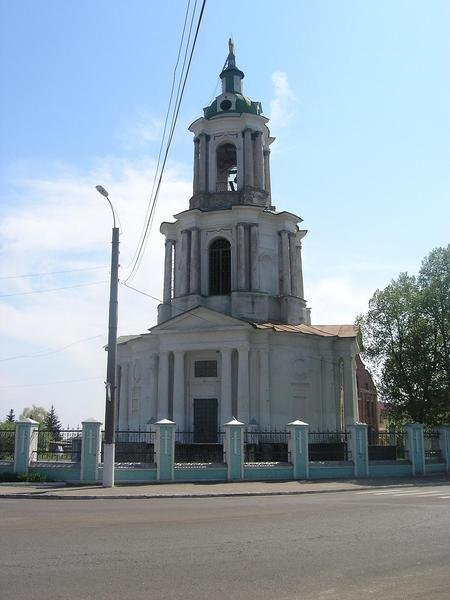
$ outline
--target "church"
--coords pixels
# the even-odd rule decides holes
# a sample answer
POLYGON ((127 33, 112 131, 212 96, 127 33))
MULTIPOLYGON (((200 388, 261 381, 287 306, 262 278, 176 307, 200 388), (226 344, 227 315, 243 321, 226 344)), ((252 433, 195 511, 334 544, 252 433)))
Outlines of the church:
POLYGON ((222 425, 234 417, 255 430, 284 429, 286 424, 296 419, 309 423, 311 431, 341 430, 358 419, 355 359, 357 353, 356 328, 352 325, 312 325, 303 282, 302 243, 307 231, 300 228, 302 219, 294 213, 276 209, 271 193, 270 148, 273 140, 260 103, 243 95, 244 73, 237 67, 233 44, 230 39, 228 57, 220 75, 222 91, 189 128, 194 140, 193 193, 186 210, 174 216, 174 222, 162 222, 160 230, 165 238, 163 301, 158 308, 158 323, 144 334, 119 337, 117 356, 117 425, 119 430, 145 428, 159 419, 172 419, 180 431, 193 432, 195 442, 215 442, 222 425))

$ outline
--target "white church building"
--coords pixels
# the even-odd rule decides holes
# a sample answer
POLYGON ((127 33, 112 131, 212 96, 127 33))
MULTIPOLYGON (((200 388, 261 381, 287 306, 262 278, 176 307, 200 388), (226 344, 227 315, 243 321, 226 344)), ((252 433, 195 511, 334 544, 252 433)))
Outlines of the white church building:
POLYGON ((160 230, 165 238, 165 258, 163 303, 158 306, 158 323, 146 333, 118 338, 118 380, 117 407, 118 429, 144 428, 163 417, 175 421, 179 430, 194 432, 194 441, 215 443, 218 429, 234 417, 258 429, 283 428, 295 418, 307 422, 312 430, 339 430, 358 420, 355 357, 357 353, 356 328, 352 325, 311 325, 311 314, 305 298, 302 265, 302 241, 307 232, 299 227, 302 218, 290 212, 276 210, 271 195, 270 168, 270 146, 273 141, 260 103, 243 96, 242 85, 244 74, 236 65, 233 45, 230 41, 227 63, 221 73, 222 92, 189 128, 194 138, 193 194, 185 211, 174 216, 174 222, 162 222, 160 230))

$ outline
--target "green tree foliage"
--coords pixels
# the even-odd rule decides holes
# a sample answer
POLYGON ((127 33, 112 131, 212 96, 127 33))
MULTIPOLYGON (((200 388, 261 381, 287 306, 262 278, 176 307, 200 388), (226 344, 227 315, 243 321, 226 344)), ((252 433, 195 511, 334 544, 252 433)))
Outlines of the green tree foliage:
POLYGON ((362 331, 364 353, 378 374, 378 388, 382 400, 386 402, 390 422, 416 421, 430 426, 450 421, 450 359, 449 350, 450 328, 450 245, 445 248, 436 248, 425 258, 417 278, 406 273, 401 274, 384 289, 376 291, 369 302, 369 309, 366 315, 357 319, 362 331))
POLYGON ((48 413, 48 411, 43 407, 32 405, 32 408, 25 408, 20 415, 20 419, 30 418, 40 423, 44 421, 48 413))
POLYGON ((43 423, 45 428, 52 432, 52 436, 54 441, 61 441, 62 438, 61 433, 61 424, 58 418, 55 410, 53 404, 50 410, 47 414, 45 418, 43 423))
POLYGON ((6 421, 9 422, 15 422, 15 416, 13 408, 12 410, 11 408, 6 418, 6 421))

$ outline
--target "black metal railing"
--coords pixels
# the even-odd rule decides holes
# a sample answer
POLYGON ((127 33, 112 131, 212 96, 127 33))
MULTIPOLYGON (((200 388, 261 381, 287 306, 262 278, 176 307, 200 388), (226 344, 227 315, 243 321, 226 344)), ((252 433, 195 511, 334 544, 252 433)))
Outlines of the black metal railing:
POLYGON ((0 460, 10 461, 14 460, 15 442, 15 429, 0 429, 0 460))
POLYGON ((313 462, 332 461, 347 461, 350 459, 349 444, 349 433, 340 431, 309 432, 309 460, 313 462))
POLYGON ((49 429, 40 429, 33 434, 37 436, 37 443, 36 450, 33 450, 32 461, 58 461, 79 462, 81 458, 82 430, 80 428, 74 429, 63 429, 58 431, 49 429))
POLYGON ((375 461, 380 460, 398 460, 407 458, 406 439, 406 435, 404 431, 379 432, 369 429, 368 432, 368 452, 369 460, 375 461))
POLYGON ((205 436, 200 436, 196 433, 191 431, 176 431, 175 436, 175 453, 174 462, 179 463, 224 463, 224 432, 219 431, 205 436), (199 443, 198 439, 205 440, 199 443))
MULTIPOLYGON (((115 464, 132 463, 155 463, 155 457, 154 445, 155 439, 155 432, 137 429, 135 430, 117 430, 115 434, 115 464)), ((103 463, 104 432, 102 432, 101 461, 103 463)))
POLYGON ((244 435, 244 462, 289 462, 288 444, 289 436, 289 432, 283 431, 246 431, 244 435))
POLYGON ((425 459, 442 459, 442 454, 440 446, 440 437, 439 432, 435 431, 424 431, 424 445, 425 459))

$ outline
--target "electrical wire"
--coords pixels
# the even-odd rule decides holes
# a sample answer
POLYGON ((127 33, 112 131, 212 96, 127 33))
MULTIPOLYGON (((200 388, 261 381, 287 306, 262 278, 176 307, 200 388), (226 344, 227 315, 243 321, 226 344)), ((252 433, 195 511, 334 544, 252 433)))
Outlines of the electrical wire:
MULTIPOLYGON (((177 96, 177 100, 172 121, 171 129, 168 139, 163 162, 150 212, 144 231, 144 236, 139 245, 137 254, 133 265, 130 274, 125 278, 125 282, 129 281, 136 273, 142 261, 143 254, 147 244, 160 189, 161 184, 167 159, 178 117, 191 64, 194 51, 196 44, 201 23, 206 3, 206 0, 203 0, 192 45, 186 70, 184 76, 183 83, 177 96)), ((181 78, 179 85, 181 85, 181 78)))
POLYGON ((103 266, 90 267, 82 268, 65 270, 49 272, 40 272, 27 274, 17 275, 4 276, 0 276, 0 280, 35 277, 49 275, 63 274, 84 271, 105 269, 108 268, 108 264, 103 266))
POLYGON ((162 137, 161 140, 156 167, 151 191, 144 221, 144 225, 141 232, 137 246, 132 259, 127 269, 133 264, 136 258, 138 250, 145 234, 145 224, 148 220, 151 209, 157 178, 158 176, 160 163, 165 140, 170 111, 172 104, 173 95, 176 79, 176 75, 181 54, 189 12, 191 0, 188 0, 184 21, 176 62, 173 71, 172 83, 168 105, 166 113, 162 137))
POLYGON ((3 298, 17 296, 28 295, 40 293, 44 293, 63 290, 77 288, 90 286, 108 283, 107 279, 102 281, 94 282, 74 285, 70 286, 66 286, 55 288, 51 288, 47 289, 30 291, 26 292, 19 292, 10 294, 6 294, 0 295, 0 298, 3 298))
POLYGON ((12 356, 13 357, 0 358, 0 362, 4 362, 18 359, 27 358, 34 358, 43 357, 55 354, 64 351, 69 348, 75 345, 80 343, 97 339, 105 336, 102 334, 98 334, 98 335, 77 340, 57 349, 39 351, 35 353, 12 356))
POLYGON ((103 379, 103 377, 97 377, 85 378, 69 380, 64 380, 41 383, 24 384, 8 386, 4 386, 0 387, 0 389, 5 390, 5 389, 22 388, 53 385, 60 384, 75 383, 88 381, 99 380, 103 379))

